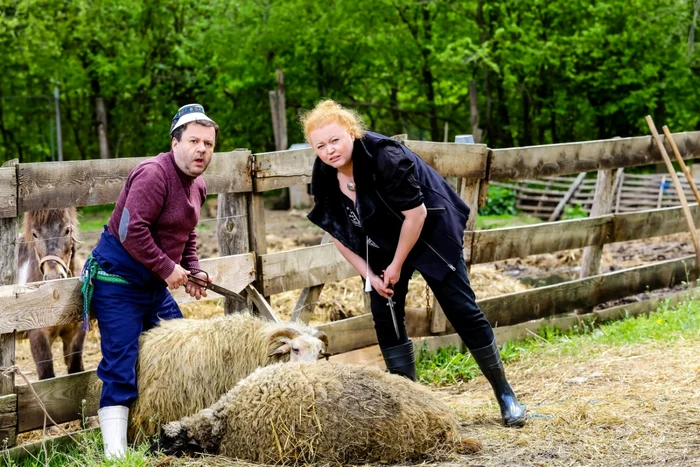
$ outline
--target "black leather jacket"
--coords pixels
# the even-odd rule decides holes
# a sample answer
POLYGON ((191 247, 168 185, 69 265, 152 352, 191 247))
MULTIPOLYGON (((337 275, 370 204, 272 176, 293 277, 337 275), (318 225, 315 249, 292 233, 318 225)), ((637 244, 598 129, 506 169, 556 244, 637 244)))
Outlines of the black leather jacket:
POLYGON ((367 258, 367 236, 389 255, 379 255, 391 258, 397 247, 403 219, 401 212, 425 204, 428 213, 419 239, 408 256, 406 263, 422 273, 441 281, 459 259, 463 249, 463 234, 470 209, 438 173, 402 144, 386 136, 368 131, 363 138, 355 140, 353 151, 353 173, 356 186, 356 209, 362 225, 361 233, 350 221, 343 207, 342 194, 338 185, 336 169, 327 165, 317 158, 314 165, 311 184, 315 205, 307 217, 355 253, 366 258, 375 271, 385 268, 388 264, 376 264, 376 258, 367 258))

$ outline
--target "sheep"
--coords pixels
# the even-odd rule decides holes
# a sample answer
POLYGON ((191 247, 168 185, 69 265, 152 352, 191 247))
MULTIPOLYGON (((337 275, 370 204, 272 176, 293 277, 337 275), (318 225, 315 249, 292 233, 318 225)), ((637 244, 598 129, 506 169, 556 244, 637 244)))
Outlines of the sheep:
POLYGON ((172 421, 194 413, 211 405, 238 382, 259 367, 286 361, 315 361, 321 357, 327 357, 328 339, 324 333, 299 322, 275 323, 244 313, 203 320, 169 320, 146 332, 140 337, 140 349, 137 367, 137 384, 140 396, 132 406, 129 421, 129 440, 136 441, 155 434, 162 422, 172 421))
POLYGON ((467 453, 479 451, 482 447, 477 440, 460 436, 458 420, 452 409, 438 399, 426 388, 403 377, 387 373, 376 368, 334 362, 314 364, 301 362, 262 367, 240 382, 211 407, 183 419, 166 424, 158 441, 150 447, 151 454, 160 451, 168 455, 214 454, 252 462, 276 464, 331 463, 337 464, 390 463, 408 462, 423 458, 438 458, 456 452, 467 453))

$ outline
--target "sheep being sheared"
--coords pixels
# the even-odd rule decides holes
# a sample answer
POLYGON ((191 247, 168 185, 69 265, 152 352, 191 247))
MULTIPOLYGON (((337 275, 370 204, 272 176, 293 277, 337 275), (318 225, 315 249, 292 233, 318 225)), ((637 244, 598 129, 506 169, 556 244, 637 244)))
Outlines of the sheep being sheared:
POLYGON ((161 424, 195 413, 211 405, 238 382, 260 367, 280 362, 311 361, 327 356, 328 341, 326 334, 300 322, 275 323, 247 314, 235 314, 204 320, 183 319, 165 321, 142 335, 137 370, 138 398, 131 408, 129 428, 129 439, 137 441, 137 435, 150 436, 156 433, 161 424))
POLYGON ((405 462, 422 458, 438 458, 454 452, 474 452, 482 448, 478 441, 460 436, 458 421, 453 411, 426 388, 403 377, 387 373, 376 368, 337 363, 292 363, 261 368, 239 383, 211 407, 193 415, 165 425, 160 440, 151 447, 151 452, 161 451, 169 455, 208 453, 254 462, 276 464, 321 463, 353 464, 405 462))

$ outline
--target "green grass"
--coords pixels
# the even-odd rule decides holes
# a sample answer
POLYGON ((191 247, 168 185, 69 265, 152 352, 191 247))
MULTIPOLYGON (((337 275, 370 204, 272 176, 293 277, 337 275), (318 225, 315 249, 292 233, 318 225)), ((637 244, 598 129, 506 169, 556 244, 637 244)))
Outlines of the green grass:
POLYGON ((109 205, 87 206, 78 209, 78 213, 80 224, 80 230, 83 232, 90 232, 101 231, 108 222, 114 207, 114 204, 107 204, 109 205))
MULTIPOLYGON (((504 362, 514 361, 524 355, 555 348, 561 354, 578 354, 583 347, 623 346, 653 341, 700 340, 700 301, 691 300, 672 307, 667 302, 654 313, 601 325, 594 323, 585 323, 567 331, 561 331, 548 326, 538 329, 537 336, 523 341, 510 341, 502 346, 501 351, 504 362)), ((96 430, 87 434, 77 445, 52 449, 47 445, 48 459, 42 451, 34 457, 18 463, 0 454, 0 464, 8 467, 111 466, 157 466, 159 462, 145 454, 149 444, 142 444, 129 450, 127 460, 106 463, 102 457, 102 444, 100 432, 96 430)), ((418 378, 421 383, 437 386, 450 385, 475 378, 480 372, 470 355, 458 352, 455 347, 435 351, 421 350, 418 359, 418 378)))
MULTIPOLYGON (((700 301, 691 300, 672 307, 665 303, 656 312, 646 316, 641 316, 599 325, 594 322, 584 323, 567 331, 560 330, 544 326, 539 329, 536 336, 523 341, 509 341, 502 346, 501 353, 504 362, 512 361, 527 353, 533 353, 543 348, 556 345, 562 354, 575 354, 584 346, 597 345, 627 345, 651 341, 674 341, 680 338, 689 339, 700 339, 700 301)), ((481 374, 471 355, 460 352, 455 346, 434 351, 423 349, 418 356, 417 371, 418 379, 421 383, 437 386, 446 386, 468 381, 481 374)))

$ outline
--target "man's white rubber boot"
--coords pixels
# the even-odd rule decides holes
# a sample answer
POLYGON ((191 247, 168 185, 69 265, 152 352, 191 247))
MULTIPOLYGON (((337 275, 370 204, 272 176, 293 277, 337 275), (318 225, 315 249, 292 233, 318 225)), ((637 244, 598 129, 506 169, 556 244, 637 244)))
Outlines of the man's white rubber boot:
POLYGON ((129 407, 124 406, 109 406, 98 409, 98 416, 103 438, 104 450, 105 458, 112 459, 124 458, 126 449, 127 440, 126 438, 129 407))

